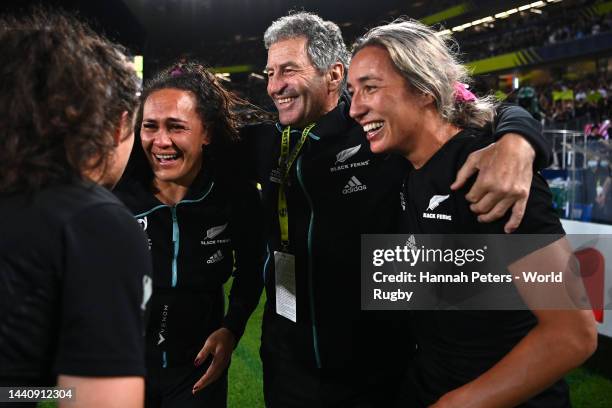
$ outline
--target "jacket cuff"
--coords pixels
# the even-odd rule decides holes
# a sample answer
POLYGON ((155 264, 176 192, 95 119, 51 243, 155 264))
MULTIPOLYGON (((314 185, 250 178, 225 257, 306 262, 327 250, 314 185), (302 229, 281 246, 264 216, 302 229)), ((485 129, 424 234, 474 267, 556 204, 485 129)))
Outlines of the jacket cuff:
POLYGON ((235 338, 237 346, 241 338, 244 333, 246 327, 247 319, 239 315, 242 314, 236 311, 231 311, 231 305, 223 321, 222 327, 226 328, 231 331, 235 338))
POLYGON ((542 125, 523 109, 517 106, 510 105, 506 105, 499 108, 495 129, 493 135, 496 140, 500 140, 506 133, 518 133, 528 141, 535 151, 534 170, 540 170, 549 166, 552 159, 552 146, 551 141, 542 134, 542 125))

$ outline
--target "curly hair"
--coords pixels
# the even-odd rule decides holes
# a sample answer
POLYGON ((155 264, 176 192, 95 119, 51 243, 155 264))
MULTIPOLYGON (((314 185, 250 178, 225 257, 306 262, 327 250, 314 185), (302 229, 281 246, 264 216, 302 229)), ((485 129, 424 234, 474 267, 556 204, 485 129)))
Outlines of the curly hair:
POLYGON ((122 47, 111 42, 94 32, 84 23, 64 12, 36 9, 27 17, 0 17, 0 69, 2 80, 0 84, 0 159, 5 169, 0 173, 0 192, 33 191, 55 183, 67 181, 93 169, 105 170, 110 156, 114 149, 112 135, 125 111, 132 117, 137 100, 138 82, 134 71, 129 66, 122 47))
MULTIPOLYGON (((150 80, 146 82, 140 99, 140 105, 136 115, 135 130, 136 140, 140 140, 140 132, 143 119, 144 104, 149 96, 156 91, 164 89, 177 89, 189 92, 194 96, 196 103, 196 111, 201 121, 210 131, 210 143, 204 150, 208 166, 229 168, 234 158, 236 143, 239 139, 239 129, 250 122, 249 117, 253 114, 258 115, 260 110, 255 106, 244 100, 222 86, 215 74, 200 64, 194 61, 185 63, 181 62, 172 65, 162 70, 150 80)), ((135 149, 130 159, 130 167, 137 167, 142 171, 141 165, 145 162, 140 152, 135 149)), ((152 175, 147 165, 146 174, 152 175)))

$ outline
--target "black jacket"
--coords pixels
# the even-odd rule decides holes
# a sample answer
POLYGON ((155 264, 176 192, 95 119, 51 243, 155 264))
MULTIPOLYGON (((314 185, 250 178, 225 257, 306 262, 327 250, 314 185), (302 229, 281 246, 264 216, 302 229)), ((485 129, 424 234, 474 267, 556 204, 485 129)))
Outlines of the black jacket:
MULTIPOLYGON (((399 349, 407 344, 401 323, 394 313, 362 312, 360 301, 360 234, 393 233, 397 224, 401 183, 410 165, 405 159, 396 155, 376 155, 371 152, 361 127, 349 117, 350 99, 344 94, 337 107, 317 121, 290 172, 288 185, 286 189, 291 253, 296 256, 297 324, 275 313, 274 251, 280 250, 278 207, 278 184, 270 179, 271 172, 278 167, 282 127, 278 125, 263 125, 245 129, 243 133, 245 154, 249 155, 257 180, 262 186, 267 232, 269 238, 268 257, 265 267, 265 283, 267 298, 262 339, 262 355, 294 360, 303 366, 336 369, 384 364, 385 356, 396 358, 399 349), (373 345, 377 347, 376 356, 369 356, 373 345), (381 338, 389 342, 381 348, 381 338)), ((505 108, 500 115, 498 128, 506 132, 514 130, 527 135, 546 163, 550 154, 536 147, 547 143, 541 137, 539 125, 528 113, 517 108, 505 108), (515 123, 508 123, 507 114, 513 114, 515 123)), ((301 129, 291 133, 292 148, 301 136, 301 129)))
POLYGON ((210 333, 222 326, 229 328, 238 340, 243 333, 248 319, 258 304, 263 285, 261 271, 265 255, 265 250, 261 222, 261 203, 259 193, 253 185, 217 170, 205 167, 192 184, 183 200, 174 206, 168 206, 157 200, 151 189, 151 172, 138 152, 129 159, 134 161, 114 193, 126 204, 147 234, 153 259, 154 287, 147 333, 149 358, 158 358, 161 352, 164 366, 191 362, 210 333), (234 277, 227 312, 224 317, 224 304, 223 285, 233 272, 234 277))

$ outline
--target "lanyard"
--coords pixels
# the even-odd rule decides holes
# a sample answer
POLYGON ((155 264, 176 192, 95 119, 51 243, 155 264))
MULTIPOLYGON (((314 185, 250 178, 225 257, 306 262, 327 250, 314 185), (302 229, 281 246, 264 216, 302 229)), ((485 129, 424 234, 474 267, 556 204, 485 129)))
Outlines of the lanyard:
POLYGON ((316 125, 313 123, 304 128, 301 138, 289 155, 290 139, 290 127, 288 126, 282 131, 281 150, 281 154, 279 160, 279 166, 281 174, 281 181, 279 186, 278 205, 278 213, 281 236, 282 249, 285 251, 289 248, 289 234, 288 211, 285 190, 285 184, 289 174, 290 168, 301 150, 310 131, 316 125))

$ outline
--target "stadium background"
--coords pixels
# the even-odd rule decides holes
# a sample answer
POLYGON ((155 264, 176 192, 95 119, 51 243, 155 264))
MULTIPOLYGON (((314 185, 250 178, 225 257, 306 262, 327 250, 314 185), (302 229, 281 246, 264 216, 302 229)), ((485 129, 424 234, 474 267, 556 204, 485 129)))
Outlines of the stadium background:
MULTIPOLYGON (((574 233, 612 233, 612 180, 610 168, 612 149, 609 139, 609 126, 612 113, 612 1, 579 0, 513 1, 477 0, 401 1, 397 0, 355 1, 327 0, 181 0, 10 1, 0 4, 0 12, 25 10, 34 3, 76 11, 97 30, 128 47, 144 80, 157 70, 180 59, 195 59, 213 68, 229 88, 274 114, 274 107, 265 93, 266 81, 264 71, 266 53, 262 43, 262 34, 271 21, 293 10, 307 10, 338 23, 348 44, 369 28, 404 15, 452 32, 459 45, 462 60, 470 67, 476 79, 472 87, 478 94, 493 93, 500 99, 521 104, 543 123, 547 136, 554 140, 555 164, 544 172, 552 188, 556 205, 567 229, 574 233)), ((568 375, 574 407, 612 407, 612 346, 612 311, 600 311, 600 347, 586 365, 568 375)), ((263 299, 234 355, 230 373, 229 407, 263 407, 261 368, 258 352, 263 299)), ((612 253, 600 249, 608 262, 603 265, 595 291, 608 302, 612 296, 612 253)))

